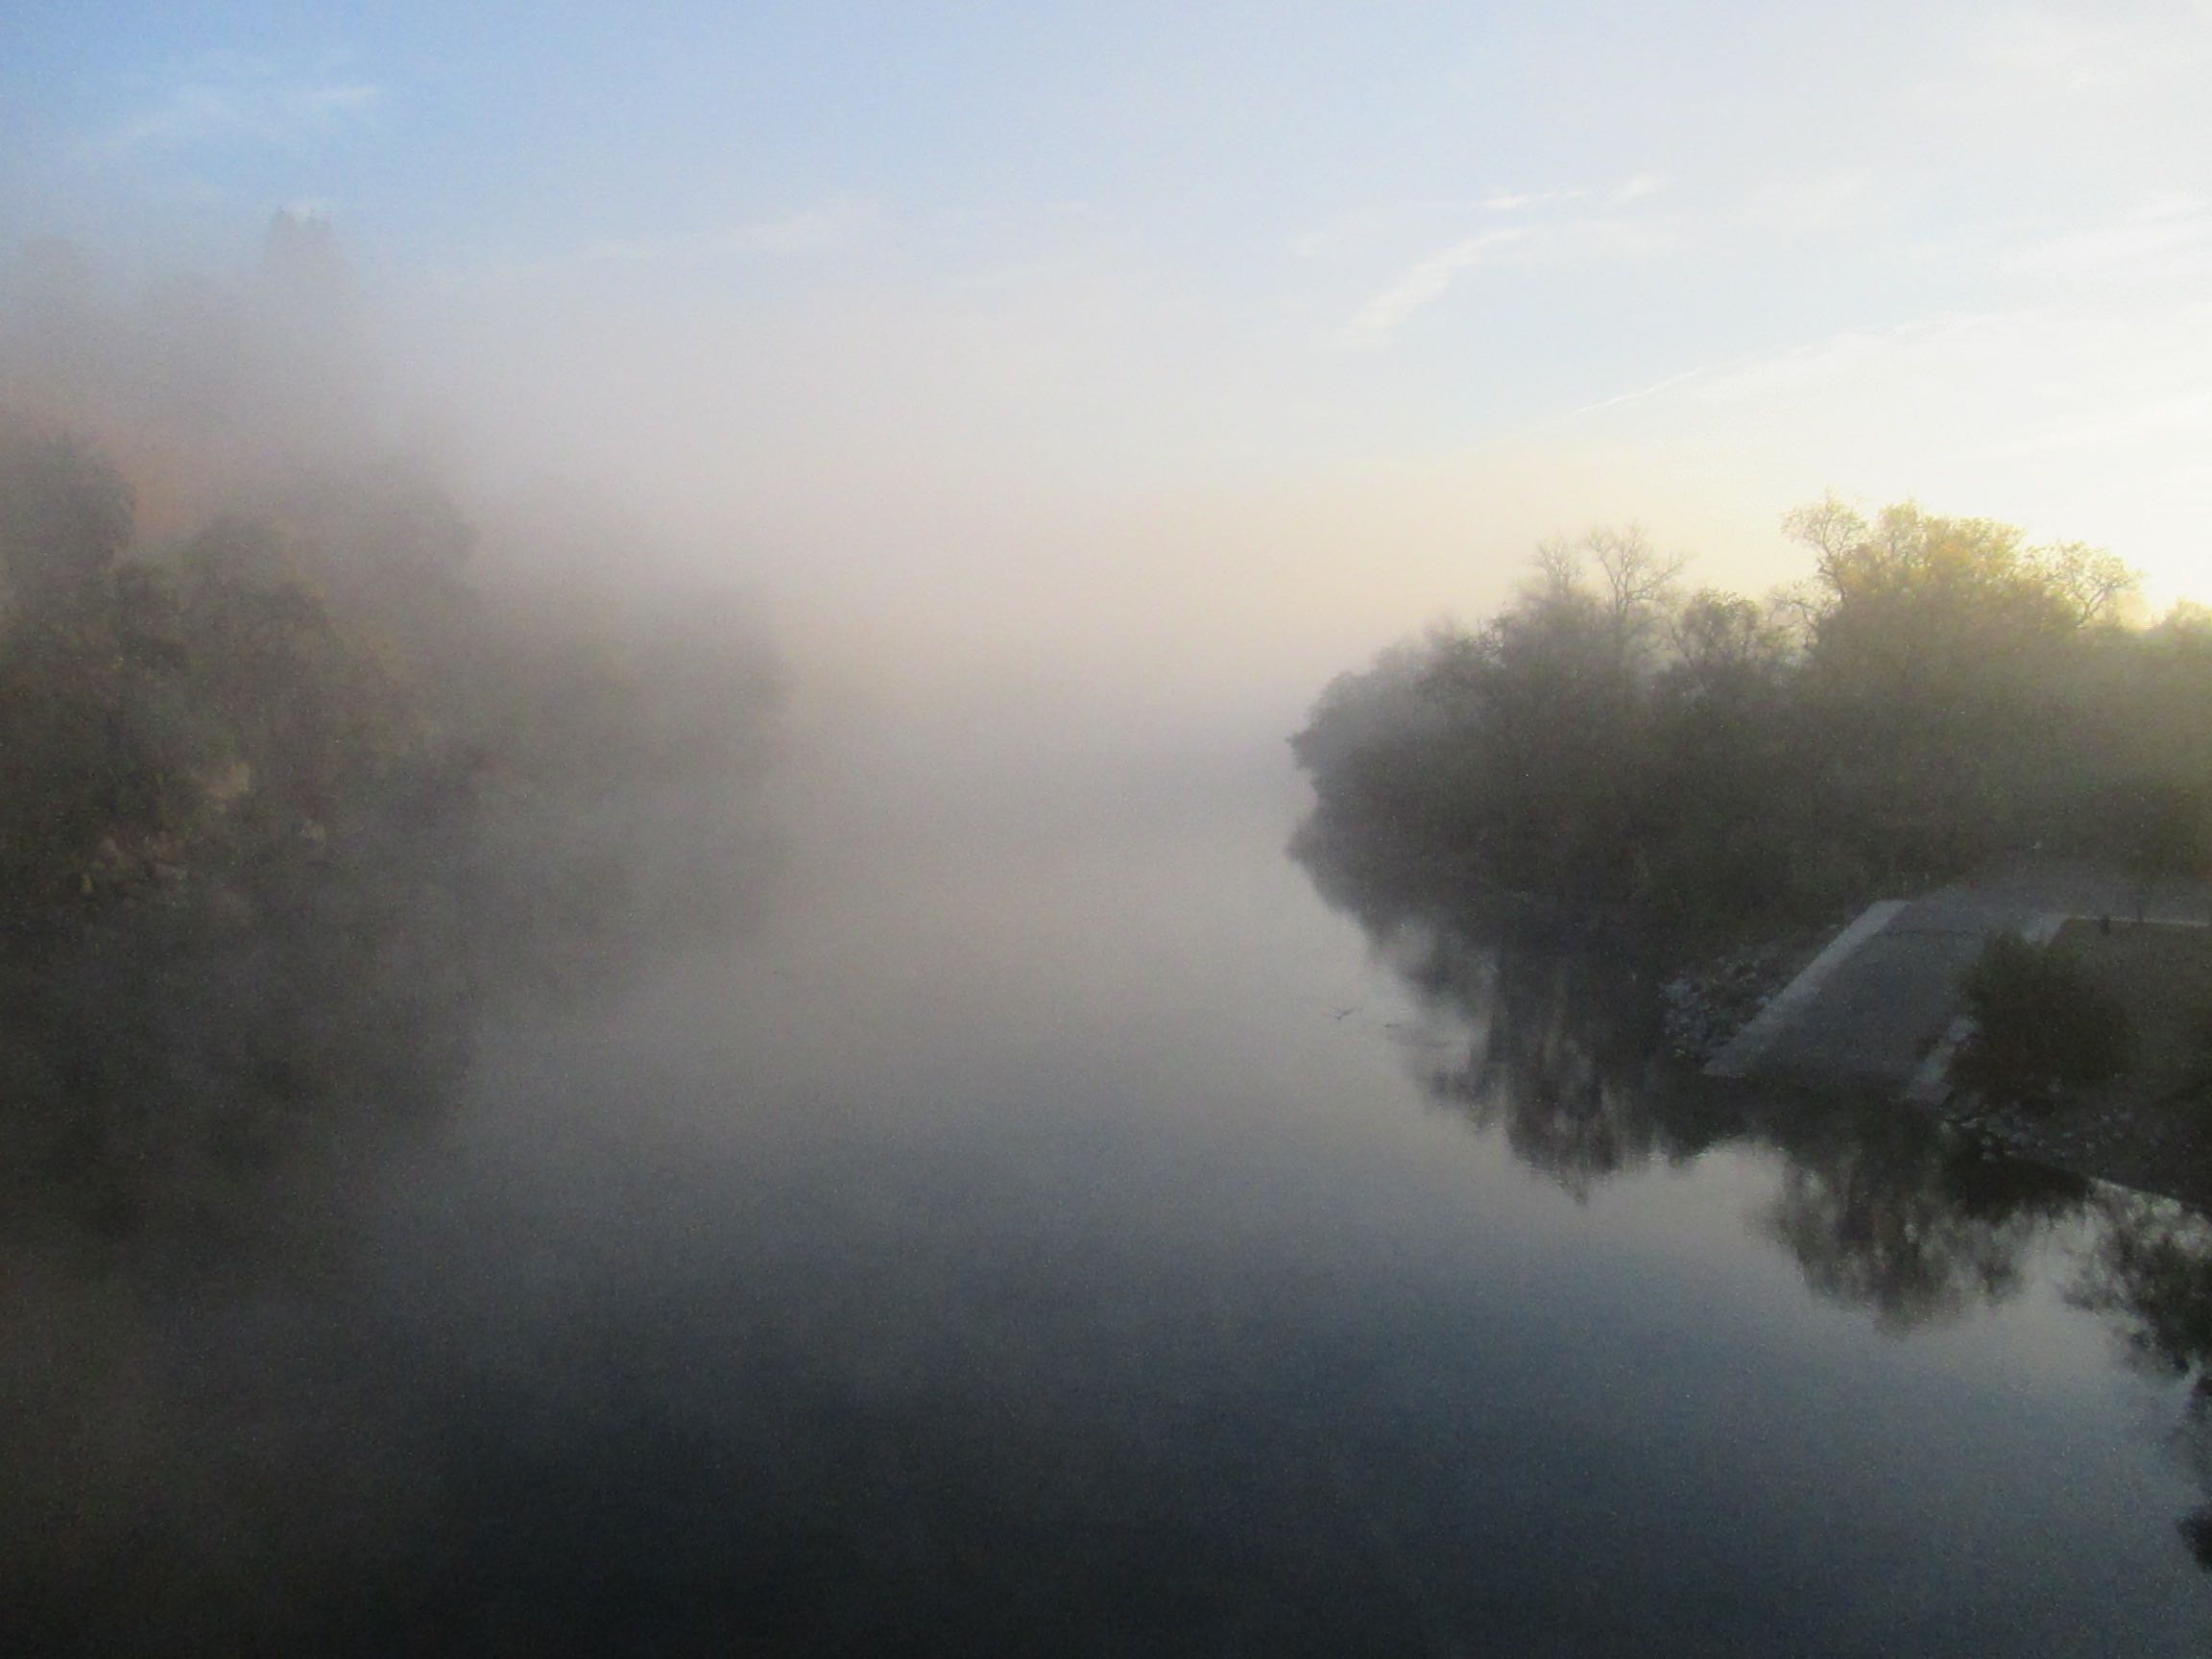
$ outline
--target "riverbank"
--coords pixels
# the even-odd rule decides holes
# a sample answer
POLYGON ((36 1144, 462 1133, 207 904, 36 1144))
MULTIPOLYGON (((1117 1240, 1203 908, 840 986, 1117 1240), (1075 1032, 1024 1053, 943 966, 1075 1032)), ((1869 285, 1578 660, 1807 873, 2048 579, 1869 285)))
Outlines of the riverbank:
POLYGON ((1932 1110, 1993 1156, 2018 1157, 2212 1209, 2212 930, 2194 915, 2196 900, 2176 890, 2142 902, 2145 921, 2107 913, 2131 900, 2048 865, 2038 873, 2018 868, 1907 903, 1878 906, 1834 939, 1808 932, 1737 949, 1665 981, 1663 1014, 1670 1049, 1677 1059, 1762 1081, 1875 1093, 1909 1110, 1932 1110), (1958 1010, 1957 970, 1994 932, 2008 929, 2051 940, 2127 1012, 2129 1040, 2122 1070, 2100 1085, 2000 1103, 1953 1086, 1949 1058, 1971 1028, 1958 1010), (1839 946, 1849 947, 1818 986, 1802 974, 1815 957, 1835 957, 1839 946), (1749 1057, 1741 1037, 1764 1013, 1767 1041, 1749 1057), (2037 905, 2096 907, 2094 919, 2037 905), (1799 1004, 1777 1023, 1786 995, 1799 1004))
POLYGON ((1995 1152, 2025 1157, 2212 1210, 2212 928, 2189 923, 2097 920, 2066 922, 2055 939, 2092 982, 2112 995, 2128 1015, 2128 1060, 2119 1073, 2104 1083, 2027 1104, 1994 1104, 1970 1096, 1953 1096, 1945 1114, 1995 1152))

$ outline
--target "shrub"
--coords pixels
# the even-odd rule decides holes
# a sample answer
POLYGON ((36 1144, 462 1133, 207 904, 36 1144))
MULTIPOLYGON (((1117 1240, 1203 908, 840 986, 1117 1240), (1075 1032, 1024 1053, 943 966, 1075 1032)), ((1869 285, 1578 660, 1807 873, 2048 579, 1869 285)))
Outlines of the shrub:
POLYGON ((2092 1085, 2115 1074, 2125 1063, 2129 1041, 2128 1017, 2117 997, 2089 974, 2071 953, 2054 945, 2034 945, 2008 932, 1991 939, 1963 979, 1964 1002, 1978 1028, 1958 1063, 1961 1079, 1988 1094, 2015 1102, 2051 1094, 2056 1090, 2092 1085))

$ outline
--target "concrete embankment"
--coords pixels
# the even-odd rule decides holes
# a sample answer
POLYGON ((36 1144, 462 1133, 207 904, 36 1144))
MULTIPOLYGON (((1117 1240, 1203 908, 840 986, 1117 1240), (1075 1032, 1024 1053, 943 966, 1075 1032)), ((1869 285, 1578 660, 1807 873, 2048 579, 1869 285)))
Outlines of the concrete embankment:
POLYGON ((1925 1104, 1939 1104, 1947 1092, 1946 1067, 1964 1030, 1960 1021, 1960 979, 1991 937, 2003 931, 2047 940, 2071 917, 2115 917, 2203 926, 2210 919, 2201 883, 2166 882, 2148 889, 2089 866, 2025 859, 2009 868, 1910 901, 1885 900, 1869 906, 1707 1063, 1707 1072, 1719 1077, 1785 1080, 1820 1086, 1876 1090, 1925 1104))

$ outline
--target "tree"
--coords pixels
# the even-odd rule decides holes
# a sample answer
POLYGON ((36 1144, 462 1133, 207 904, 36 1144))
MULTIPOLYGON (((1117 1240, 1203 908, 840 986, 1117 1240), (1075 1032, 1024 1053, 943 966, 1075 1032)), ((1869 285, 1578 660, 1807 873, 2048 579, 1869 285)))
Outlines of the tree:
POLYGON ((1761 601, 1708 589, 1681 597, 1682 558, 1659 553, 1637 526, 1545 541, 1513 602, 1480 628, 1452 631, 1333 689, 1298 750, 1335 823, 1361 815, 1479 862, 1494 885, 1573 902, 1632 905, 1657 918, 1726 928, 1759 917, 1806 919, 1873 895, 1951 878, 1995 854, 2049 842, 2107 858, 2201 862, 2212 830, 2212 634, 2185 614, 2140 635, 2122 625, 2135 577, 2114 556, 2074 541, 2036 546, 2016 526, 1892 505, 1870 517, 1832 497, 1791 513, 1785 527, 1815 552, 1815 576, 1795 594, 1761 601))
POLYGON ((1641 525, 1632 523, 1624 528, 1592 527, 1573 543, 1556 537, 1538 544, 1533 580, 1524 587, 1516 613, 1520 622, 1559 630, 1572 628, 1578 621, 1594 625, 1608 645, 1613 674, 1624 678, 1647 672, 1674 604, 1677 581, 1688 563, 1686 555, 1659 553, 1641 525))
POLYGON ((2092 625, 2115 613, 2133 578, 2110 557, 2075 543, 2034 547, 2020 529, 1992 519, 1930 515, 1911 502, 1888 506, 1870 519, 1832 498, 1789 515, 1785 527, 1816 554, 1802 699, 1824 757, 1825 786, 1856 842, 1898 878, 1917 881, 1954 873, 1998 848, 2036 841, 2081 792, 2089 774, 2069 763, 2070 729, 2086 709, 2079 685, 2094 653, 2092 625))
POLYGON ((1832 496, 1786 516, 1785 531, 1815 552, 1815 651, 1834 657, 1863 653, 1909 676, 1939 670, 1942 659, 1966 651, 1989 652, 2061 637, 2114 617, 2137 585, 2136 575, 2112 554, 2076 541, 2033 547, 2018 527, 1988 519, 1930 515, 1910 501, 1886 507, 1872 521, 1832 496))
POLYGON ((2069 541, 2038 550, 2033 559, 2046 585, 2068 605, 2078 628, 2122 621, 2125 612, 2140 591, 2140 576, 2110 551, 2069 541))
POLYGON ((1774 684, 1789 666, 1791 640, 1788 627, 1770 609, 1743 596, 1701 588, 1670 619, 1670 636, 1675 657, 1667 673, 1690 701, 1700 701, 1719 696, 1741 695, 1753 686, 1766 687, 1774 684))
POLYGON ((1599 601, 1624 661, 1644 651, 1662 629, 1679 578, 1688 562, 1686 554, 1661 554, 1653 547, 1642 526, 1632 523, 1623 530, 1594 528, 1584 536, 1583 544, 1599 572, 1599 601))
POLYGON ((0 453, 0 568, 6 575, 13 611, 20 616, 55 621, 79 618, 103 596, 106 582, 132 536, 133 516, 131 491, 118 470, 85 445, 66 437, 31 440, 0 453))
POLYGON ((1991 939, 1962 981, 1964 1001, 1978 1027, 1958 1060, 1958 1074, 1971 1086, 2009 1104, 2046 1098, 2055 1089, 2089 1086, 2114 1075, 2126 1059, 2130 1034, 2127 1012, 2114 993, 2092 977, 2073 955, 2056 945, 2035 945, 2006 932, 1991 939))

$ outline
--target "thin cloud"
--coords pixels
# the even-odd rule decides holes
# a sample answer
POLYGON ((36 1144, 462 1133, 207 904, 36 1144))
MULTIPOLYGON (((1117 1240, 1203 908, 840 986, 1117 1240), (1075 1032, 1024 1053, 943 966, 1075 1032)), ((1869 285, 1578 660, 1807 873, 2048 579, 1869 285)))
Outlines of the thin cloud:
POLYGON ((713 252, 737 254, 778 254, 810 251, 843 241, 861 228, 873 215, 869 203, 841 199, 814 208, 765 221, 738 227, 713 239, 713 252))
POLYGON ((1691 389, 1696 401, 1707 404, 1748 403, 1861 376, 1878 366, 1921 361, 1933 350, 1949 349, 1977 336, 1999 334, 2010 339, 2032 334, 2039 314, 2030 309, 1941 317, 1889 326, 1847 329, 1796 348, 1737 359, 1647 390, 1645 396, 1678 387, 1691 389))
POLYGON ((1890 398, 1901 386, 1918 388, 1923 398, 1965 397, 2002 383, 2004 415, 1972 440, 1990 454, 2022 454, 2084 445, 2115 432, 2203 432, 2211 402, 2198 378, 2212 350, 2212 304, 2169 309, 2132 328, 2073 309, 2034 307, 1944 316, 1888 326, 1850 328, 1791 348, 1715 361, 1587 403, 1528 430, 1548 432, 1637 403, 1665 402, 1670 421, 1734 413, 1839 407, 1853 396, 1890 398))
POLYGON ((1413 227, 1431 224, 1440 217, 1457 220, 1483 204, 1459 197, 1431 197, 1382 202, 1339 214, 1290 238, 1287 246, 1295 256, 1306 260, 1406 233, 1413 227))
POLYGON ((1361 305, 1337 335, 1337 344, 1345 349, 1367 350, 1384 347, 1414 315, 1436 301, 1461 276, 1484 268, 1509 266, 1520 269, 1559 268, 1623 259, 1647 252, 1660 240, 1654 222, 1606 214, 1501 226, 1461 238, 1412 265, 1398 279, 1361 305))
POLYGON ((1475 204, 1484 211, 1507 213, 1598 199, 1608 208, 1631 204, 1656 196, 1671 188, 1673 181, 1666 175, 1652 172, 1638 172, 1609 186, 1566 186, 1536 190, 1495 190, 1475 204))
POLYGON ((1534 188, 1493 187, 1483 195, 1415 198, 1379 203, 1337 215, 1288 239, 1287 246, 1296 258, 1309 259, 1361 244, 1411 234, 1425 227, 1433 228, 1439 219, 1463 223, 1473 214, 1543 217, 1546 211, 1578 203, 1600 202, 1609 207, 1634 202, 1666 188, 1669 181, 1659 175, 1639 174, 1612 186, 1563 185, 1534 188))
POLYGON ((291 74, 267 59, 228 51, 203 54, 174 75, 147 105, 116 123, 93 147, 109 157, 177 154, 240 144, 289 145, 362 123, 377 113, 386 99, 384 87, 363 80, 332 81, 291 74))
POLYGON ((215 139, 256 132, 255 127, 235 99, 213 87, 190 84, 173 89, 158 105, 128 119, 111 132, 100 148, 107 154, 119 156, 145 151, 176 151, 196 147, 215 139))
POLYGON ((381 105, 384 95, 382 87, 369 84, 353 84, 309 88, 287 94, 283 102, 286 109, 311 123, 330 124, 370 114, 381 105))
POLYGON ((1530 208, 1584 199, 1590 192, 1579 187, 1539 191, 1516 192, 1499 191, 1480 199, 1477 205, 1485 211, 1497 213, 1520 212, 1530 208))
POLYGON ((1529 429, 1534 432, 1555 430, 1607 411, 1673 395, 1709 406, 1751 401, 1786 388, 1801 387, 1840 377, 1916 347, 2020 324, 2034 314, 2013 312, 1945 318, 1881 328, 1853 328, 1782 350, 1748 353, 1703 364, 1579 406, 1529 429))
POLYGON ((1530 429, 1536 432, 1554 430, 1601 412, 1657 397, 1700 380, 1724 374, 1758 359, 1751 357, 1742 357, 1695 367, 1665 377, 1659 380, 1579 406, 1530 429))
POLYGON ((608 265, 657 265, 718 257, 739 258, 788 255, 820 250, 852 238, 874 217, 873 205, 865 201, 841 198, 805 210, 712 231, 659 237, 600 239, 583 247, 570 257, 577 263, 608 265))
POLYGON ((1846 167, 1815 177, 1783 180, 1754 190, 1742 207, 1743 220, 1765 230, 1814 237, 1843 230, 1877 204, 1874 174, 1864 167, 1846 167))
POLYGON ((2093 277, 2102 281, 2136 281, 2162 276, 2194 276, 2212 268, 2212 216, 2201 198, 2174 194, 2154 200, 2118 219, 2018 246, 2001 256, 2000 267, 2015 273, 2093 277))
POLYGON ((1663 193, 1671 187, 1673 181, 1664 174, 1643 172, 1635 174, 1611 188, 1606 195, 1608 204, 1616 206, 1623 205, 1646 200, 1663 193))
POLYGON ((2008 98, 2025 88, 2042 96, 2119 98, 2166 80, 2175 72, 2176 50, 2186 42, 2201 48, 2202 38, 2188 42, 2188 32, 2127 27, 2116 22, 2032 12, 2014 12, 1990 19, 1976 43, 1984 98, 2008 98))
POLYGON ((1916 494, 1953 510, 1991 510, 2042 535, 2091 534, 2120 549, 2163 590, 2205 592, 2212 570, 2190 533, 2212 474, 2212 303, 2189 289, 2175 302, 2116 310, 2102 293, 2069 303, 2032 304, 1837 331, 1787 349, 1707 363, 1587 404, 1538 431, 1563 446, 1663 456, 1683 472, 1767 493, 1778 508, 1831 481, 1879 499, 1916 494), (1573 423, 1572 445, 1555 429, 1573 423))
POLYGON ((1415 264, 1394 283, 1364 303, 1340 331, 1339 344, 1350 349, 1371 349, 1386 344, 1410 317, 1438 299, 1457 276, 1492 260, 1500 251, 1525 239, 1531 233, 1526 228, 1506 227, 1467 237, 1415 264))
POLYGON ((1337 333, 1336 345, 1349 350, 1372 350, 1386 345, 1413 316, 1437 301, 1464 274, 1489 266, 1559 266, 1623 257, 1649 247, 1653 239, 1651 221, 1611 210, 1647 199, 1666 189, 1671 181, 1658 174, 1638 173, 1610 187, 1564 186, 1539 190, 1495 190, 1472 204, 1477 210, 1514 221, 1467 234, 1411 265, 1398 279, 1364 302, 1337 333), (1595 199, 1607 210, 1560 217, 1545 211, 1595 199))

